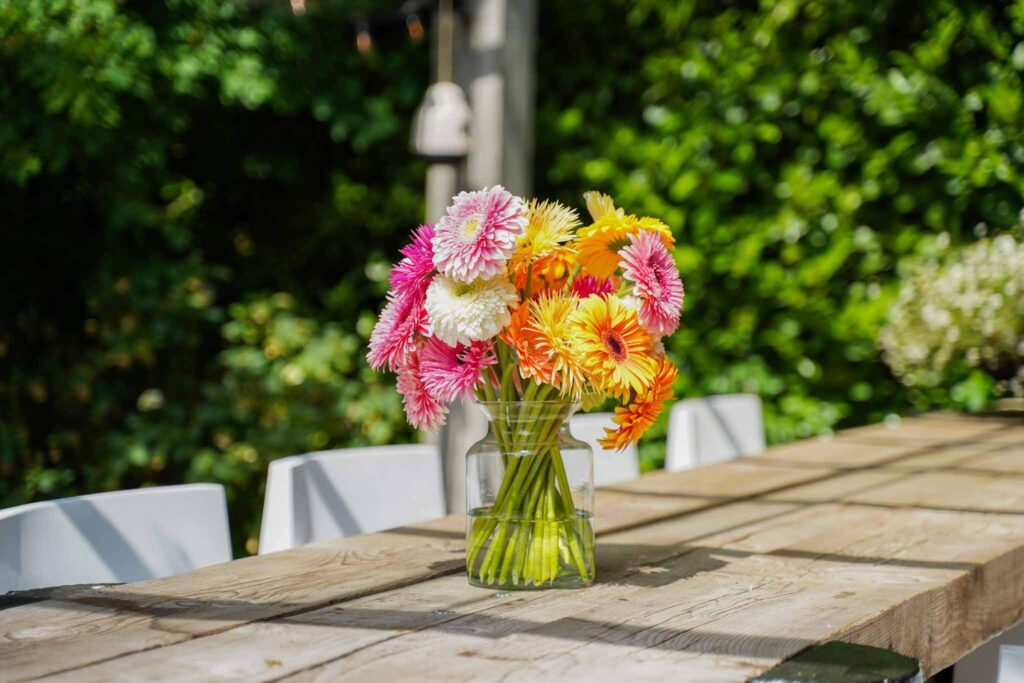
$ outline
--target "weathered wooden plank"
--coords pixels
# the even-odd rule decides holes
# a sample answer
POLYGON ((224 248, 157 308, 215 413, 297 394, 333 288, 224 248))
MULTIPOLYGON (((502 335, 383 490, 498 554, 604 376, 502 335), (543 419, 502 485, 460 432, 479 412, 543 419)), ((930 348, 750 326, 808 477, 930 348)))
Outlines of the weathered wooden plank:
MULTIPOLYGON (((464 614, 484 610, 496 604, 540 600, 546 595, 541 592, 522 592, 495 598, 496 592, 468 586, 460 574, 346 602, 334 606, 280 620, 250 624, 218 634, 77 669, 52 680, 99 681, 136 680, 162 676, 170 668, 186 678, 194 676, 214 680, 270 680, 417 629, 438 628, 464 614)), ((676 538, 676 544, 640 546, 617 542, 599 544, 600 570, 612 577, 630 575, 633 565, 656 561, 690 550, 681 544, 786 513, 796 507, 777 504, 751 503, 724 507, 686 517, 685 531, 689 536, 676 538)))
MULTIPOLYGON (((175 666, 212 680, 275 678, 287 673, 327 677, 338 670, 378 671, 367 653, 431 633, 460 634, 469 612, 501 631, 509 624, 493 621, 493 595, 466 586, 462 576, 441 577, 462 567, 462 519, 448 518, 433 524, 235 562, 189 575, 0 612, 0 680, 17 680, 63 671, 104 680, 174 677, 175 666)), ((878 582, 878 564, 892 577, 888 554, 835 562, 783 535, 776 540, 797 547, 763 553, 725 545, 725 536, 690 547, 700 523, 716 525, 716 533, 805 533, 820 519, 819 535, 831 542, 851 522, 845 510, 867 511, 872 537, 889 538, 893 516, 912 512, 994 520, 1014 519, 1023 501, 991 473, 1015 474, 1020 463, 1012 457, 1024 439, 1021 423, 985 420, 982 429, 960 418, 931 432, 923 428, 946 424, 928 417, 907 422, 908 438, 872 443, 870 430, 824 442, 805 442, 769 451, 765 456, 683 473, 660 473, 598 494, 598 529, 602 532, 599 587, 569 594, 518 594, 507 602, 521 603, 525 615, 513 620, 511 635, 540 630, 542 642, 573 640, 545 631, 548 601, 570 599, 603 611, 662 593, 664 584, 713 580, 711 588, 749 579, 746 564, 778 573, 811 561, 804 586, 829 582, 817 576, 824 566, 826 577, 862 581, 874 571, 873 614, 888 614, 906 601, 907 585, 878 582), (965 504, 965 510, 1003 511, 1005 516, 948 511, 950 500, 965 504), (910 511, 898 497, 915 491, 917 504, 934 511, 910 511), (638 596, 606 593, 605 587, 639 592, 638 596), (858 505, 828 506, 836 500, 857 501, 858 505), (744 517, 752 506, 762 518, 744 517), (912 484, 922 477, 929 487, 912 484)), ((653 673, 684 656, 694 670, 725 677, 759 669, 806 636, 756 640, 756 632, 738 634, 739 653, 714 645, 735 640, 694 626, 681 638, 698 648, 641 647, 651 628, 643 625, 625 640, 632 654, 623 661, 653 673)), ((973 570, 973 560, 946 567, 934 559, 914 568, 912 589, 939 589, 973 570)), ((555 647, 549 657, 573 675, 584 672, 555 647)), ((510 674, 528 677, 545 669, 515 666, 510 674)), ((606 632, 609 624, 583 623, 583 632, 606 632)), ((476 655, 452 655, 474 672, 476 655)), ((771 588, 782 586, 774 573, 763 598, 772 603, 771 588)), ((1006 614, 980 621, 979 634, 1006 614)), ((992 526, 971 533, 991 542, 992 526)), ((932 526, 921 543, 940 533, 932 526)), ((866 625, 863 639, 878 637, 866 625)), ((623 624, 612 624, 614 633, 622 635, 623 624)), ((963 643, 950 638, 949 652, 963 643)), ((617 669, 609 662, 600 676, 617 669)), ((608 646, 598 636, 592 647, 608 646)))
MULTIPOLYGON (((464 548, 463 517, 452 516, 440 521, 325 543, 260 557, 253 557, 168 578, 68 596, 65 600, 18 607, 0 613, 0 681, 18 681, 227 630, 253 621, 314 610, 327 605, 462 570, 464 548), (39 651, 59 648, 60 658, 42 658, 39 651)), ((682 473, 659 473, 597 495, 596 527, 600 534, 719 505, 742 498, 831 475, 831 468, 777 469, 770 472, 748 464, 732 463, 682 473)))
MULTIPOLYGON (((957 579, 1000 557, 1024 562, 1024 519, 917 510, 886 511, 855 506, 827 506, 823 509, 807 508, 782 518, 766 520, 728 532, 725 538, 708 538, 672 559, 643 563, 579 596, 569 593, 546 594, 469 613, 439 628, 422 629, 381 642, 287 679, 306 681, 383 680, 414 676, 430 680, 655 680, 742 680, 765 670, 809 644, 831 638, 856 623, 870 623, 908 603, 931 604, 948 590, 958 590, 957 579), (964 524, 967 536, 961 538, 948 534, 949 524, 964 524), (434 675, 426 672, 431 662, 443 662, 434 675)), ((646 550, 670 546, 685 518, 611 536, 609 542, 623 540, 620 556, 640 555, 646 550)), ((977 644, 959 615, 948 613, 945 629, 960 636, 927 643, 929 665, 977 644)), ((987 582, 973 596, 988 603, 1014 596, 996 582, 987 582)), ((862 641, 879 639, 863 630, 851 635, 862 641)))
MULTIPOLYGON (((854 506, 816 506, 747 502, 610 535, 599 546, 602 576, 597 586, 583 593, 525 593, 502 597, 463 585, 461 577, 447 577, 268 624, 253 624, 221 634, 75 671, 67 680, 117 681, 159 676, 170 668, 212 680, 265 680, 296 672, 301 680, 374 679, 415 675, 416 668, 451 660, 456 663, 435 668, 439 678, 460 680, 501 674, 524 680, 552 677, 595 680, 626 675, 632 680, 665 675, 670 670, 694 680, 738 680, 763 670, 807 644, 828 637, 840 625, 889 610, 917 592, 947 584, 1019 542, 1024 520, 917 510, 890 511, 854 506), (963 536, 945 534, 954 521, 962 528, 963 536), (409 642, 404 635, 414 632, 420 641, 409 642), (880 525, 890 530, 885 538, 877 533, 880 525), (317 667, 316 660, 334 662, 317 667)), ((855 472, 842 477, 853 481, 865 473, 855 472)))
POLYGON ((1020 419, 997 417, 974 417, 945 414, 937 414, 905 419, 899 423, 890 425, 871 425, 844 430, 837 435, 837 440, 870 444, 927 446, 959 442, 1012 440, 1019 439, 1020 419))

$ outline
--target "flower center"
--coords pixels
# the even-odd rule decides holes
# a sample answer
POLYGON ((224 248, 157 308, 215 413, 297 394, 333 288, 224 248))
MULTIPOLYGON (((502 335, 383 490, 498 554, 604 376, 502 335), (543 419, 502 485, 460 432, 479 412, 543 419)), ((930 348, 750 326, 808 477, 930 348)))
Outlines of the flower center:
POLYGON ((617 331, 608 330, 603 335, 603 340, 607 350, 616 361, 620 362, 626 359, 627 353, 626 347, 621 335, 617 331))
POLYGON ((476 235, 480 228, 482 223, 481 217, 477 216, 472 216, 467 219, 463 225, 463 236, 467 239, 472 239, 476 235))
POLYGON ((629 235, 628 234, 612 238, 608 243, 608 250, 613 253, 617 254, 622 249, 631 243, 629 235))

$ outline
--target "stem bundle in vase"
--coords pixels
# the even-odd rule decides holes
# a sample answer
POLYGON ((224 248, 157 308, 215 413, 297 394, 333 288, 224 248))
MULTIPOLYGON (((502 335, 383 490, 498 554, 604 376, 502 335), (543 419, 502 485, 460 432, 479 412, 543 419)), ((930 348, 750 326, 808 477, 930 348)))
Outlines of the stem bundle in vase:
POLYGON ((671 253, 674 243, 670 229, 657 219, 627 214, 603 194, 585 194, 592 223, 583 227, 575 211, 554 202, 526 201, 496 187, 459 195, 437 226, 420 225, 392 273, 388 301, 371 336, 368 360, 373 367, 395 370, 409 422, 430 430, 443 424, 449 402, 474 395, 491 419, 489 436, 471 450, 467 568, 472 583, 516 588, 588 584, 594 579, 591 450, 568 433, 568 418, 579 405, 596 406, 613 399, 619 403, 600 443, 603 448, 620 449, 637 441, 662 410, 677 374, 660 340, 678 327, 684 290, 671 253))

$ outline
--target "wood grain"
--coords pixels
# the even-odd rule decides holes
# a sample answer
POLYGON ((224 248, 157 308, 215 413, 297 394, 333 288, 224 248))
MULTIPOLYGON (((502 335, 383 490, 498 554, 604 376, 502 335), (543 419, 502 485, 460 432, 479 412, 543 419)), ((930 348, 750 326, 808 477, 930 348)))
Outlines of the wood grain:
POLYGON ((49 676, 54 680, 392 680, 405 676, 419 679, 532 680, 557 676, 567 680, 664 679, 743 681, 814 642, 836 637, 899 650, 920 659, 928 672, 945 665, 1024 614, 1024 422, 942 415, 907 420, 897 429, 875 427, 771 449, 764 455, 681 473, 657 473, 597 494, 599 584, 582 591, 499 593, 467 586, 461 573, 463 520, 458 518, 238 561, 171 578, 70 595, 62 599, 0 611, 0 682, 49 676))
MULTIPOLYGON (((50 601, 0 611, 0 681, 19 681, 77 668, 92 663, 224 631, 254 621, 311 611, 334 603, 464 570, 464 518, 452 515, 439 521, 236 561, 168 578, 73 594, 60 601, 50 601), (39 652, 59 648, 61 658, 39 657, 39 652)), ((672 474, 658 473, 597 495, 595 525, 601 534, 724 504, 830 475, 831 468, 782 469, 769 472, 750 464, 730 463, 716 467, 672 474)))

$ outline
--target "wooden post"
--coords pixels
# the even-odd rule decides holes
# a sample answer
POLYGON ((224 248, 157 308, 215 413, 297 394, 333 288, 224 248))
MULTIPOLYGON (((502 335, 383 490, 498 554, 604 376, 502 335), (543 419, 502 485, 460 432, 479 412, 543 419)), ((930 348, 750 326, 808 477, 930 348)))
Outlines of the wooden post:
MULTIPOLYGON (((536 0, 468 0, 463 3, 464 39, 456 42, 455 60, 455 80, 466 90, 473 113, 471 129, 472 141, 466 168, 465 187, 473 189, 500 184, 513 193, 528 196, 532 191, 532 183, 535 70, 534 63, 537 10, 536 0)), ((465 455, 469 447, 483 436, 486 430, 486 418, 474 405, 454 404, 441 438, 444 459, 447 502, 449 511, 463 511, 465 506, 465 455)))

